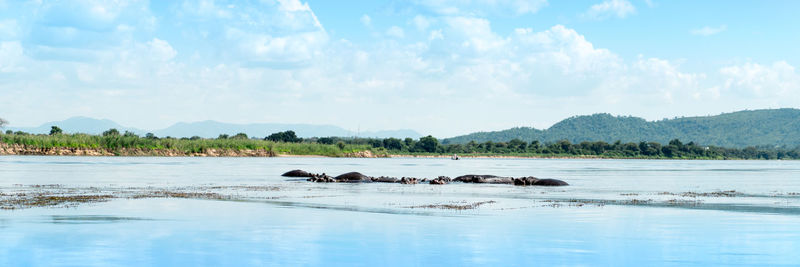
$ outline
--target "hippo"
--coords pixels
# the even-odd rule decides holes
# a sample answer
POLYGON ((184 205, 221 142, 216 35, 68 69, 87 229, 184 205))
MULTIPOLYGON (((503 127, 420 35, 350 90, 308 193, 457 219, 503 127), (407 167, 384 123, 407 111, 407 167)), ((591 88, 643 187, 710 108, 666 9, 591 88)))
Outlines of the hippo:
POLYGON ((467 183, 485 183, 487 178, 498 178, 498 176, 492 175, 481 175, 467 174, 469 175, 464 175, 456 177, 453 181, 457 181, 467 183))
POLYGON ((561 180, 555 179, 539 179, 533 183, 533 185, 540 186, 565 186, 569 185, 569 184, 561 180))
POLYGON ((336 180, 332 179, 334 178, 329 176, 324 173, 320 174, 311 174, 311 177, 307 179, 307 181, 323 183, 324 182, 325 183, 336 182, 336 180))
POLYGON ((531 176, 530 177, 526 177, 514 178, 514 185, 521 186, 525 186, 534 185, 535 182, 539 180, 538 178, 531 176))
POLYGON ((499 177, 495 178, 488 178, 484 180, 485 183, 494 184, 513 184, 513 178, 507 177, 499 177))
POLYGON ((409 177, 402 177, 400 181, 401 184, 418 184, 418 182, 419 182, 417 178, 409 177))
POLYGON ((533 176, 516 178, 508 177, 501 177, 493 175, 481 175, 471 174, 459 176, 453 179, 445 176, 440 176, 434 179, 429 180, 425 178, 421 179, 410 177, 403 177, 400 179, 385 176, 375 177, 366 176, 358 172, 350 172, 334 177, 329 176, 324 173, 320 174, 309 173, 301 170, 293 170, 283 174, 282 176, 291 177, 309 177, 307 181, 324 183, 337 182, 346 182, 350 183, 371 182, 394 183, 409 184, 428 183, 434 185, 440 185, 447 184, 451 182, 476 183, 501 184, 511 184, 519 186, 566 186, 570 184, 557 179, 539 179, 533 176))
POLYGON ((298 170, 292 170, 282 174, 282 176, 287 177, 312 177, 312 174, 302 170, 296 169, 298 170))
POLYGON ((433 185, 433 184, 440 185, 446 184, 450 182, 452 180, 448 177, 444 176, 440 176, 436 178, 431 180, 430 181, 429 183, 433 185))
POLYGON ((372 178, 368 176, 362 174, 358 172, 347 172, 349 173, 342 174, 333 178, 338 182, 372 182, 372 178))
POLYGON ((392 177, 381 176, 379 177, 374 177, 371 179, 373 182, 390 183, 398 183, 399 181, 399 179, 392 177))

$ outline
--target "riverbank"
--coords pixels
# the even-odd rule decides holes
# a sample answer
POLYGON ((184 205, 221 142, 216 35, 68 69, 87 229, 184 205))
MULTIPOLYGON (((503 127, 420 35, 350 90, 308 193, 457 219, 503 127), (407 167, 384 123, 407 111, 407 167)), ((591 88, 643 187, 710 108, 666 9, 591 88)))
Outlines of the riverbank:
POLYGON ((799 159, 800 155, 794 151, 771 151, 779 154, 772 155, 767 151, 753 149, 701 148, 694 144, 683 146, 674 144, 658 149, 647 150, 659 145, 647 143, 644 149, 634 144, 607 144, 597 149, 590 145, 603 145, 604 143, 590 143, 574 145, 563 143, 565 147, 555 148, 553 144, 523 149, 503 143, 494 144, 488 143, 475 146, 450 145, 442 146, 432 142, 430 147, 426 145, 409 145, 397 147, 388 142, 390 148, 384 147, 383 142, 372 142, 364 143, 359 140, 339 141, 332 143, 315 140, 299 142, 278 142, 260 139, 224 138, 211 139, 197 138, 144 138, 133 135, 119 135, 105 136, 78 134, 35 135, 25 134, 0 134, 0 155, 86 156, 146 156, 169 157, 329 157, 374 158, 390 157, 395 158, 451 158, 455 152, 461 158, 507 158, 580 159, 685 159, 708 160, 751 159, 799 159), (505 147, 497 151, 488 147, 505 147))
MULTIPOLYGON (((116 149, 63 147, 40 147, 15 144, 0 143, 0 155, 24 155, 47 156, 123 156, 146 157, 283 157, 316 158, 332 157, 347 158, 416 158, 449 159, 453 156, 449 154, 391 154, 385 151, 375 152, 371 150, 354 151, 331 155, 315 154, 292 154, 291 151, 277 152, 273 150, 261 149, 230 149, 206 148, 196 152, 187 152, 176 149, 121 148, 116 149)), ((527 155, 489 155, 483 154, 473 155, 465 154, 458 157, 465 159, 667 159, 665 158, 628 157, 610 157, 594 155, 537 155, 533 154, 527 155)))
POLYGON ((49 156, 142 156, 165 157, 335 157, 358 158, 367 158, 390 157, 386 154, 376 154, 369 150, 360 151, 344 152, 340 155, 301 154, 279 153, 274 150, 262 149, 230 149, 206 148, 196 152, 186 152, 175 149, 122 148, 115 149, 95 148, 57 147, 39 147, 14 144, 0 143, 0 155, 26 155, 49 156))

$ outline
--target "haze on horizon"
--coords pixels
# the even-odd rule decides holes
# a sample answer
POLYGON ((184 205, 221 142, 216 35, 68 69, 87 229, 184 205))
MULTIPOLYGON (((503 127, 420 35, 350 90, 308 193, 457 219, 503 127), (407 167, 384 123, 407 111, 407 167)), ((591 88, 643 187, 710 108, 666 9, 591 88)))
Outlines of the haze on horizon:
POLYGON ((605 0, 583 1, 524 0, 420 1, 303 1, 295 0, 233 1, 192 0, 180 1, 28 1, 0 0, 0 117, 11 121, 10 127, 34 126, 75 116, 105 118, 130 127, 159 130, 174 123, 210 120, 233 123, 298 123, 335 125, 349 129, 372 130, 409 129, 442 137, 522 126, 545 128, 569 116, 597 113, 638 116, 650 120, 683 116, 703 116, 748 109, 800 107, 800 53, 795 52, 800 43, 799 1, 713 1, 605 0))

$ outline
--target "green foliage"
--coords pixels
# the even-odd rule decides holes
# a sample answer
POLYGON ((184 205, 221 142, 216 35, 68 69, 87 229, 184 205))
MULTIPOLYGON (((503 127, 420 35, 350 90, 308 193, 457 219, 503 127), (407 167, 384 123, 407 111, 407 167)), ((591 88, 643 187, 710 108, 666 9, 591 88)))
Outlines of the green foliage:
POLYGON ((51 126, 51 131, 50 129, 49 135, 54 135, 61 134, 63 133, 62 129, 56 126, 51 126))
POLYGON ((336 139, 331 137, 322 137, 317 139, 317 142, 321 144, 332 144, 336 143, 336 139))
POLYGON ((517 139, 528 142, 536 141, 550 143, 566 140, 574 143, 599 141, 612 142, 619 140, 623 142, 656 142, 665 144, 674 139, 691 140, 700 145, 743 148, 750 146, 785 146, 794 147, 800 145, 800 109, 771 109, 768 110, 743 111, 712 116, 679 118, 648 122, 644 119, 633 117, 613 116, 609 114, 599 114, 571 117, 555 124, 546 130, 522 127, 493 132, 481 132, 441 140, 443 144, 465 144, 471 141, 482 142, 490 141, 497 142, 506 142, 517 139))
POLYGON ((117 154, 126 149, 138 149, 144 152, 158 150, 171 150, 189 155, 193 153, 202 153, 209 149, 250 150, 259 150, 272 151, 279 154, 337 156, 342 156, 346 153, 368 150, 371 148, 367 145, 349 144, 326 145, 314 143, 289 143, 250 139, 214 139, 192 138, 178 139, 169 137, 161 138, 140 137, 132 134, 128 135, 111 134, 101 135, 73 134, 45 135, 35 135, 19 132, 19 134, 0 135, 2 142, 9 144, 19 144, 34 148, 72 148, 103 149, 117 154))
POLYGON ((103 132, 102 135, 105 136, 119 136, 120 134, 120 133, 117 129, 113 128, 103 132))
POLYGON ((128 137, 137 137, 139 136, 134 133, 129 131, 125 131, 123 136, 128 137))
POLYGON ((248 138, 247 134, 243 133, 238 133, 232 137, 230 138, 233 139, 240 140, 244 140, 248 139, 248 138))
POLYGON ((284 142, 295 143, 302 142, 302 139, 297 137, 294 131, 289 130, 289 131, 274 133, 266 137, 265 140, 267 140, 277 142, 284 142))
POLYGON ((415 152, 425 152, 432 153, 437 152, 437 148, 439 147, 439 143, 438 140, 430 135, 428 135, 428 136, 420 138, 419 142, 416 143, 414 147, 415 152))

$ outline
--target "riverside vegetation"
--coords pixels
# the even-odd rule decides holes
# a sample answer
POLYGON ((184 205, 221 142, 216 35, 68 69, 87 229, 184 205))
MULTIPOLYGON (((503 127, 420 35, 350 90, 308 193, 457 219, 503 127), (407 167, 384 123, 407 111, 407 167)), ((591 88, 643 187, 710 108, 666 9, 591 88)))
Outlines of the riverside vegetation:
POLYGON ((142 137, 130 132, 121 133, 115 129, 110 129, 99 135, 77 134, 64 134, 60 128, 53 126, 49 135, 7 131, 0 135, 0 154, 83 155, 229 156, 313 155, 335 157, 388 157, 394 155, 427 156, 441 156, 455 154, 464 156, 557 157, 597 158, 690 159, 800 159, 800 148, 770 147, 766 146, 739 148, 728 148, 712 146, 703 146, 693 142, 684 143, 676 138, 664 145, 656 142, 623 143, 619 141, 610 143, 604 141, 573 143, 567 140, 544 143, 537 141, 528 142, 516 139, 506 142, 496 142, 488 141, 481 143, 473 141, 463 144, 442 144, 436 137, 428 136, 417 139, 379 138, 344 138, 340 137, 300 138, 292 131, 274 133, 264 138, 251 138, 242 133, 231 136, 223 134, 216 138, 201 138, 196 136, 189 138, 158 137, 150 133, 142 137), (100 153, 75 153, 75 151, 88 151, 100 151, 100 153))

